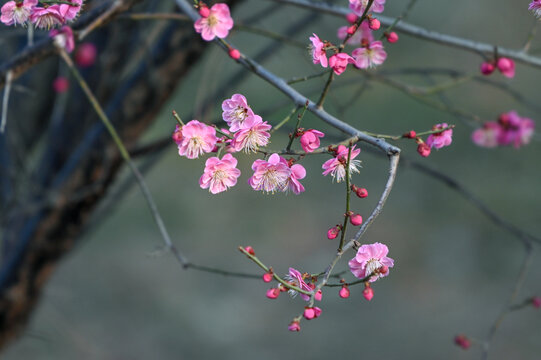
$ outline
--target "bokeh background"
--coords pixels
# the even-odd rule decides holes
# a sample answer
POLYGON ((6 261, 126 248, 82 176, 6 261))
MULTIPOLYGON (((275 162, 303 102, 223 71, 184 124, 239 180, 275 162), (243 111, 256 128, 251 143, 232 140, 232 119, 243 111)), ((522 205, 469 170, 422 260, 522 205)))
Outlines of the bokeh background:
MULTIPOLYGON (((301 333, 288 333, 287 323, 303 309, 304 301, 283 296, 273 301, 264 297, 269 285, 257 280, 241 279, 181 269, 170 254, 161 250, 161 239, 138 188, 129 183, 130 174, 126 172, 115 187, 128 190, 113 207, 96 212, 96 221, 57 269, 23 337, 5 350, 3 359, 222 359, 329 358, 407 358, 468 359, 481 357, 479 345, 465 351, 452 344, 458 332, 483 340, 512 292, 524 254, 523 245, 509 233, 496 226, 456 192, 437 180, 420 173, 404 162, 384 211, 362 239, 364 243, 381 242, 387 244, 396 264, 387 278, 374 284, 375 296, 370 303, 361 298, 362 287, 352 287, 350 299, 339 299, 337 287, 324 290, 321 318, 303 323, 301 333)), ((322 272, 334 255, 336 244, 326 239, 326 229, 341 221, 344 205, 344 187, 321 175, 321 165, 328 156, 311 156, 302 161, 308 175, 303 182, 307 191, 299 196, 255 193, 247 184, 253 156, 239 155, 241 174, 237 187, 214 197, 197 186, 205 161, 180 158, 173 142, 162 155, 139 162, 176 245, 196 264, 258 274, 261 270, 238 252, 237 246, 253 245, 258 256, 279 273, 286 273, 289 266, 308 272, 322 272)), ((468 120, 428 106, 399 91, 350 69, 334 83, 325 109, 360 129, 381 133, 400 134, 411 129, 421 131, 443 122, 456 125, 452 146, 432 153, 428 159, 418 157, 413 142, 399 142, 405 158, 419 161, 458 180, 504 219, 533 234, 541 233, 539 137, 523 148, 481 149, 469 141, 474 125, 468 120)), ((527 10, 528 0, 519 3, 500 0, 464 1, 419 0, 406 21, 437 31, 512 48, 521 48, 535 19, 527 10)), ((220 86, 240 68, 215 46, 209 46, 205 55, 171 99, 141 143, 148 143, 170 134, 174 126, 170 110, 211 123, 220 119, 222 97, 203 109, 203 97, 220 86)), ((453 107, 487 120, 495 120, 500 113, 514 110, 539 122, 541 115, 537 107, 541 70, 517 63, 517 75, 511 81, 496 73, 490 78, 522 93, 527 103, 519 103, 502 90, 473 80, 444 92, 445 101, 453 107)), ((476 73, 482 60, 478 55, 416 39, 401 33, 399 43, 385 45, 390 57, 376 72, 382 74, 403 69, 451 69, 465 74, 476 73)), ((541 313, 530 307, 507 316, 492 343, 490 359, 537 359, 541 351, 541 313)), ((270 124, 277 124, 292 108, 281 93, 251 74, 228 94, 244 93, 256 113, 261 113, 270 124)), ((353 199, 352 208, 367 217, 376 203, 387 176, 387 160, 361 143, 362 170, 352 181, 370 191, 367 199, 353 199)), ((308 50, 285 45, 264 60, 264 65, 283 78, 312 74, 321 70, 311 62, 308 50)), ((345 19, 315 14, 316 19, 291 38, 307 44, 311 33, 335 42, 337 28, 346 24, 345 19)), ((282 9, 260 19, 256 26, 277 32, 310 12, 282 4, 282 9)), ((245 54, 254 55, 273 41, 257 35, 236 31, 229 38, 245 54)), ((538 248, 518 300, 541 294, 538 248)), ((393 79, 421 87, 450 81, 446 76, 393 75, 393 79)), ((269 1, 243 1, 232 14, 240 21, 269 6, 269 1)), ((302 126, 325 131, 327 141, 339 139, 342 135, 308 113, 302 126)), ((326 80, 319 78, 295 86, 315 100, 326 80)), ((388 0, 384 14, 398 17, 407 3, 388 0)), ((274 134, 270 148, 279 150, 288 142, 285 131, 274 134)), ((351 252, 338 264, 338 270, 345 269, 351 252)), ((532 42, 532 52, 541 47, 538 37, 532 42)), ((333 2, 347 6, 346 0, 333 2)))

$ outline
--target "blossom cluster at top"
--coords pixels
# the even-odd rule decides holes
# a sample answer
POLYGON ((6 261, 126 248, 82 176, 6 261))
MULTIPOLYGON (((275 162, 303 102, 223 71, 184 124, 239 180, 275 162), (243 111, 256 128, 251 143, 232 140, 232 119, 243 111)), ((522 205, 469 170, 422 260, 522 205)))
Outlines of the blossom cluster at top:
MULTIPOLYGON (((339 28, 337 34, 339 39, 344 40, 347 38, 346 44, 354 46, 361 46, 352 51, 350 55, 344 52, 338 50, 337 46, 328 41, 322 41, 315 33, 310 38, 313 63, 318 64, 325 68, 330 66, 337 76, 341 74, 346 70, 348 64, 352 64, 356 67, 362 69, 371 68, 381 64, 386 60, 387 56, 381 41, 374 41, 373 31, 380 29, 380 21, 369 15, 359 24, 359 17, 363 14, 369 1, 362 0, 350 0, 350 9, 354 12, 347 15, 346 18, 352 26, 344 26, 339 28), (334 52, 330 57, 326 56, 328 51, 334 52)), ((369 10, 376 12, 383 12, 385 0, 375 0, 369 10)), ((387 40, 392 43, 398 40, 397 34, 393 32, 389 34, 385 33, 387 40)))
POLYGON ((472 141, 478 146, 490 148, 501 146, 513 145, 516 149, 529 143, 534 132, 535 124, 532 119, 520 117, 516 111, 511 111, 500 115, 498 121, 493 121, 485 122, 482 127, 475 130, 472 134, 472 141))
POLYGON ((62 25, 75 19, 81 10, 83 0, 70 0, 68 5, 65 1, 51 4, 51 2, 40 4, 38 0, 25 0, 21 1, 9 1, 4 4, 1 9, 1 14, 0 21, 6 25, 25 25, 28 21, 38 28, 45 29, 49 29, 53 27, 62 25))

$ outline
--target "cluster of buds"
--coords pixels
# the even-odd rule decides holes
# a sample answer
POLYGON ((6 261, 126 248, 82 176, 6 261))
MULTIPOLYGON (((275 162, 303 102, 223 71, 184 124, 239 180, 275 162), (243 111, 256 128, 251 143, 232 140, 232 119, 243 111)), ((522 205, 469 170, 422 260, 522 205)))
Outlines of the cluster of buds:
POLYGON ((483 62, 481 65, 480 70, 482 74, 487 76, 493 73, 497 67, 501 74, 509 78, 513 78, 515 74, 515 64, 513 60, 509 58, 503 57, 497 57, 496 59, 483 62))

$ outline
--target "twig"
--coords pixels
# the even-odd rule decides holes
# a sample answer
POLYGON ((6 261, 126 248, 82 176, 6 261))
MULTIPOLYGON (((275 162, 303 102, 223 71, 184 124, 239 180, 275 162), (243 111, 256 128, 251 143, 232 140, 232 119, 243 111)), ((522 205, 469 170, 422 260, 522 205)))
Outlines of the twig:
POLYGON ((504 308, 499 315, 493 324, 489 332, 487 339, 484 344, 482 358, 484 360, 488 359, 488 355, 491 343, 497 330, 498 330, 506 315, 513 310, 512 306, 515 301, 517 297, 519 292, 523 285, 530 266, 533 258, 533 250, 531 245, 526 245, 526 253, 514 288, 504 308))
POLYGON ((8 107, 9 99, 13 77, 13 73, 10 69, 6 75, 6 84, 4 90, 3 98, 2 103, 2 109, 0 125, 0 133, 4 133, 7 121, 8 107))
POLYGON ((108 131, 119 150, 122 157, 129 167, 137 181, 146 200, 152 215, 159 229, 166 246, 173 254, 182 266, 186 268, 188 262, 185 257, 181 254, 171 241, 169 234, 167 230, 151 194, 145 182, 143 177, 133 162, 128 152, 124 146, 120 137, 96 98, 79 72, 71 59, 64 49, 58 48, 59 53, 70 69, 100 119, 108 131))

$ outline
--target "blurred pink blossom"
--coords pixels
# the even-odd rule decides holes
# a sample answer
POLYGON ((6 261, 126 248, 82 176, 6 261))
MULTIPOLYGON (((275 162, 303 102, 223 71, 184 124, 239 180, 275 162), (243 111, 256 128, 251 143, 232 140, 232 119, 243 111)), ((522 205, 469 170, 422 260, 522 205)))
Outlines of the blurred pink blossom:
POLYGON ((201 33, 202 38, 207 41, 211 41, 216 37, 221 38, 225 38, 233 27, 234 22, 230 15, 230 11, 228 5, 221 3, 216 3, 211 8, 208 17, 201 17, 194 23, 194 27, 197 33, 201 33))

